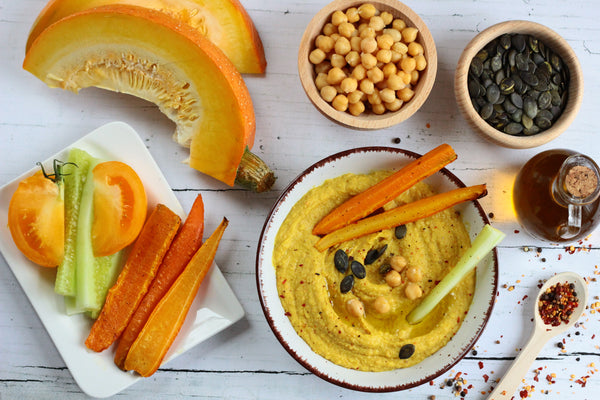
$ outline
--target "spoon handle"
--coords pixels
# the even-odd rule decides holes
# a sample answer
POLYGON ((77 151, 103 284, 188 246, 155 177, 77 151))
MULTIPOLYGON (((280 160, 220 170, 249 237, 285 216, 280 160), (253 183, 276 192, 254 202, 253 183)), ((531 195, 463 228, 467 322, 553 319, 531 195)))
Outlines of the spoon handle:
POLYGON ((514 393, 533 362, 546 343, 548 338, 544 336, 544 331, 540 329, 535 329, 527 343, 493 391, 488 398, 488 400, 494 400, 511 399, 514 393))

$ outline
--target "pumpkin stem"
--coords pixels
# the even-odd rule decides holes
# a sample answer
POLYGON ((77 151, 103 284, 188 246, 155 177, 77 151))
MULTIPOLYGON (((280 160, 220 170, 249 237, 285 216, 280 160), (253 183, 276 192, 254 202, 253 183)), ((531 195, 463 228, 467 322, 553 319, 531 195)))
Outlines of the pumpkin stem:
POLYGON ((245 188, 259 193, 271 189, 276 179, 273 171, 268 167, 264 161, 254 154, 246 147, 237 171, 235 183, 245 188))

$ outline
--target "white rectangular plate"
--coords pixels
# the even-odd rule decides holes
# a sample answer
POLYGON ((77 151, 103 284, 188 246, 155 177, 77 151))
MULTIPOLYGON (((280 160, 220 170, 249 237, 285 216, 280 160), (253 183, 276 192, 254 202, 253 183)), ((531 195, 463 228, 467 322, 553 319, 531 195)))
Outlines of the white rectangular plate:
MULTIPOLYGON (((86 348, 84 343, 93 322, 84 315, 66 316, 63 299, 54 292, 55 271, 37 266, 24 257, 15 246, 7 226, 8 205, 19 181, 33 174, 38 168, 34 168, 0 188, 0 250, 12 271, 35 310, 78 385, 87 394, 94 397, 107 397, 115 394, 136 382, 141 377, 121 370, 113 363, 114 351, 113 347, 101 353, 96 353, 86 348)), ((138 135, 129 125, 119 122, 113 122, 99 128, 48 159, 43 165, 50 166, 53 159, 66 160, 69 148, 74 147, 82 149, 99 158, 126 162, 136 171, 144 183, 150 209, 160 201, 184 219, 184 212, 160 170, 138 135)), ((183 326, 166 357, 167 362, 234 323, 243 317, 244 311, 216 264, 213 264, 193 303, 183 326)))

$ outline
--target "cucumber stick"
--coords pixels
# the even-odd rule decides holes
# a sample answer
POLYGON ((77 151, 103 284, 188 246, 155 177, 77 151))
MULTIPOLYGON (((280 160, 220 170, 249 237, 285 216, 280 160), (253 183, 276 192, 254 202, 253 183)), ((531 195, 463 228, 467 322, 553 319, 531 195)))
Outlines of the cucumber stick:
POLYGON ((63 166, 63 177, 65 212, 65 240, 64 259, 57 269, 57 273, 55 283, 55 292, 64 296, 75 296, 76 290, 75 272, 76 268, 75 251, 76 245, 77 225, 81 195, 84 183, 92 158, 88 153, 82 150, 73 148, 69 153, 68 163, 63 166))
POLYGON ((114 283, 123 263, 123 251, 104 257, 94 257, 91 232, 94 219, 93 199, 94 195, 93 169, 100 161, 84 151, 75 148, 70 151, 68 161, 76 165, 67 164, 65 174, 65 257, 58 269, 55 285, 55 291, 65 296, 65 303, 68 315, 86 312, 93 318, 97 317, 106 297, 108 290, 114 283))
POLYGON ((474 240, 471 246, 462 256, 454 267, 426 297, 407 316, 407 321, 411 324, 416 324, 422 321, 453 288, 505 237, 504 233, 486 224, 474 240))

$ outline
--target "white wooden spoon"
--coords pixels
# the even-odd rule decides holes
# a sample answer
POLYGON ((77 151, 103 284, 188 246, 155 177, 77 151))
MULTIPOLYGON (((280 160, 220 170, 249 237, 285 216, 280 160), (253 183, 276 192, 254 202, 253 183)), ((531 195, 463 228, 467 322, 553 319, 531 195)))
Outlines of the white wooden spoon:
POLYGON ((582 314, 586 306, 588 297, 588 292, 586 283, 581 276, 573 272, 563 272, 552 277, 543 285, 535 299, 534 306, 534 328, 529 340, 509 369, 488 398, 488 400, 494 400, 511 399, 526 373, 537 356, 548 340, 572 327, 582 314), (575 284, 574 291, 576 292, 578 300, 578 307, 573 311, 568 324, 563 323, 555 327, 545 324, 541 318, 538 305, 540 297, 548 288, 558 283, 564 283, 566 282, 575 284))

